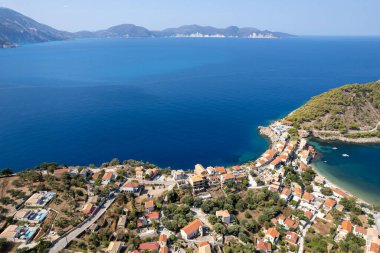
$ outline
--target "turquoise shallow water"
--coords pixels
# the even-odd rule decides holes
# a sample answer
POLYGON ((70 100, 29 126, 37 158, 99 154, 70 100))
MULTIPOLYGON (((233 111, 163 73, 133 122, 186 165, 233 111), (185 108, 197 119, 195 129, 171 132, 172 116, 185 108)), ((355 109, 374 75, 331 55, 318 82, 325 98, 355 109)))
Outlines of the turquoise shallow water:
MULTIPOLYGON (((44 161, 55 161, 68 164, 98 164, 113 158, 146 160, 164 166, 188 169, 199 163, 206 165, 225 165, 242 162, 255 158, 266 149, 267 142, 257 134, 257 126, 267 124, 271 120, 280 118, 304 103, 312 96, 347 83, 372 81, 380 79, 380 38, 367 37, 357 38, 303 38, 272 40, 226 39, 110 39, 68 41, 29 45, 14 49, 0 50, 0 167, 9 167, 19 170, 31 167, 44 161)), ((360 173, 356 173, 358 168, 340 157, 335 159, 334 168, 326 166, 326 171, 345 173, 344 181, 353 185, 359 185, 364 192, 380 193, 380 175, 372 159, 380 156, 380 150, 358 146, 348 153, 359 153, 352 156, 360 164, 360 173), (372 187, 365 187, 369 181, 372 187)))
POLYGON ((326 176, 330 181, 357 196, 371 203, 380 204, 380 168, 378 160, 380 156, 380 145, 355 145, 338 143, 330 142, 332 143, 320 142, 321 143, 311 142, 315 146, 322 156, 315 164, 319 172, 326 176), (348 154, 350 157, 343 157, 342 154, 348 154))

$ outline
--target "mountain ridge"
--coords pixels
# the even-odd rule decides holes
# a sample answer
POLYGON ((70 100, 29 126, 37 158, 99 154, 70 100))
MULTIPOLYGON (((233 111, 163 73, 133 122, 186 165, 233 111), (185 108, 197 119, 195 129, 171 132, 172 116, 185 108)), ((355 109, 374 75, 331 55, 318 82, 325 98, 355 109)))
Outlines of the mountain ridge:
POLYGON ((150 30, 144 27, 131 24, 122 24, 110 27, 106 29, 94 31, 86 31, 72 32, 62 31, 36 21, 31 18, 11 9, 0 7, 0 47, 14 47, 20 44, 34 43, 43 42, 74 39, 87 38, 124 38, 171 37, 215 37, 238 38, 273 38, 296 37, 293 35, 280 32, 273 32, 266 30, 260 30, 256 28, 246 27, 240 28, 236 26, 231 26, 224 28, 218 28, 210 26, 190 25, 185 25, 175 28, 168 28, 158 31, 150 30))

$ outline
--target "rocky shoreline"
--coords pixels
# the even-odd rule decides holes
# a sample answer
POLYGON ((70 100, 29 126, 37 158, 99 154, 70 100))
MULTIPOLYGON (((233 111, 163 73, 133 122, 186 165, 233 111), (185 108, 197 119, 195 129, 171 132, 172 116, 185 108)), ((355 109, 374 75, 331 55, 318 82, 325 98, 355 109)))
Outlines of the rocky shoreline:
POLYGON ((376 137, 366 138, 350 138, 342 136, 325 136, 313 133, 309 136, 322 140, 323 141, 336 141, 348 143, 361 144, 379 144, 380 142, 380 138, 376 137))

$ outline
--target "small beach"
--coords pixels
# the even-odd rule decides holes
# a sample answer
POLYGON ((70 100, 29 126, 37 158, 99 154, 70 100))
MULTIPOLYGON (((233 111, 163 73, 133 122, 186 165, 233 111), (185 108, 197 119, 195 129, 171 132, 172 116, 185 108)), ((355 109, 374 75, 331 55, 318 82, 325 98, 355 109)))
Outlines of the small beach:
POLYGON ((339 143, 318 142, 310 141, 310 144, 315 147, 320 156, 319 158, 313 161, 312 165, 314 169, 328 180, 330 184, 335 186, 368 203, 377 205, 380 204, 380 178, 377 176, 379 168, 376 164, 376 155, 379 151, 380 145, 366 145, 339 143), (348 157, 343 156, 343 154, 348 154, 348 157))

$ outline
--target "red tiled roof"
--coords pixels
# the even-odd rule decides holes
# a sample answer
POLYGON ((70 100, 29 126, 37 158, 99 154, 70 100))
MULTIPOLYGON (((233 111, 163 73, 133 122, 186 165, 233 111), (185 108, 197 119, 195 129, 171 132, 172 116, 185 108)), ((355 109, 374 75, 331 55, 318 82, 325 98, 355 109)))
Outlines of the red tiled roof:
POLYGON ((160 217, 160 213, 156 211, 157 212, 152 212, 146 215, 146 217, 152 220, 158 220, 160 217))
POLYGON ((344 230, 348 232, 349 233, 352 231, 353 227, 352 223, 350 221, 346 220, 344 220, 341 225, 342 230, 344 230))
POLYGON ((148 250, 152 251, 160 249, 159 248, 159 244, 156 242, 144 242, 146 243, 141 243, 139 246, 139 250, 148 250))
POLYGON ((270 251, 272 250, 271 245, 270 243, 267 243, 262 240, 259 240, 256 245, 256 248, 257 250, 270 251))
POLYGON ((267 231, 266 235, 272 237, 272 238, 276 238, 279 237, 280 234, 279 233, 275 228, 269 228, 267 231))
POLYGON ((195 219, 195 220, 191 222, 187 225, 181 229, 186 235, 188 235, 195 231, 196 230, 198 230, 201 226, 202 228, 203 224, 199 219, 195 219))
POLYGON ((167 240, 167 235, 165 234, 160 234, 159 238, 159 242, 166 242, 167 240))
POLYGON ((373 242, 371 242, 369 252, 374 253, 378 253, 379 251, 379 247, 380 249, 379 245, 373 242))
POLYGON ((289 243, 296 244, 298 240, 298 235, 296 233, 289 231, 288 231, 285 237, 285 240, 289 242, 289 243))
POLYGON ((355 231, 358 233, 365 235, 367 235, 367 229, 366 229, 363 227, 359 226, 355 226, 355 231))
POLYGON ((305 211, 305 213, 304 213, 306 217, 310 220, 311 219, 313 215, 311 211, 305 211))
POLYGON ((69 170, 68 168, 61 168, 59 169, 54 170, 54 175, 59 175, 70 171, 69 170))
POLYGON ((113 173, 111 172, 107 172, 103 175, 102 180, 111 180, 112 176, 113 178, 113 173))
POLYGON ((145 204, 145 208, 154 208, 155 206, 154 202, 152 201, 154 200, 148 200, 150 201, 146 201, 145 204))
POLYGON ((336 205, 336 201, 334 199, 330 198, 329 198, 325 200, 324 205, 328 207, 332 208, 336 205))
POLYGON ((291 190, 288 188, 284 188, 281 193, 281 195, 284 195, 288 197, 291 195, 291 190))
POLYGON ((130 188, 135 188, 139 187, 139 184, 136 182, 126 182, 123 186, 123 187, 130 188))

